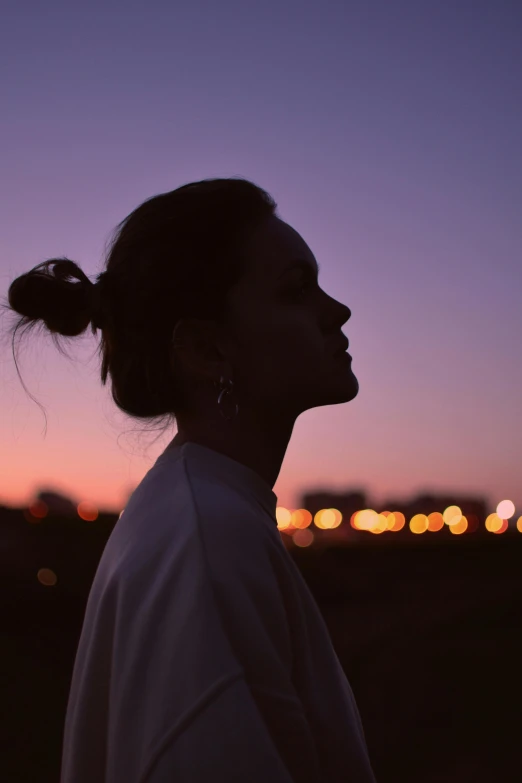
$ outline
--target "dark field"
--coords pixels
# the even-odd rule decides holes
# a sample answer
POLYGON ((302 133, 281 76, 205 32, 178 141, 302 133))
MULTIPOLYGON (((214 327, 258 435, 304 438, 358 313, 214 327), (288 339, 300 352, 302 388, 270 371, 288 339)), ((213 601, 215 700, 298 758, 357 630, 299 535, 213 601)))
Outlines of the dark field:
MULTIPOLYGON (((477 540, 464 535, 443 543, 373 541, 365 547, 290 550, 318 602, 358 702, 378 783, 481 783, 521 781, 522 699, 522 583, 520 571, 522 534, 477 540)), ((22 524, 20 512, 4 510, 2 516, 1 648, 3 749, 0 779, 16 783, 58 783, 63 723, 72 668, 91 580, 115 517, 86 528, 84 523, 49 519, 39 525, 22 524), (56 585, 44 586, 35 577, 41 567, 51 568, 59 576, 56 585)))

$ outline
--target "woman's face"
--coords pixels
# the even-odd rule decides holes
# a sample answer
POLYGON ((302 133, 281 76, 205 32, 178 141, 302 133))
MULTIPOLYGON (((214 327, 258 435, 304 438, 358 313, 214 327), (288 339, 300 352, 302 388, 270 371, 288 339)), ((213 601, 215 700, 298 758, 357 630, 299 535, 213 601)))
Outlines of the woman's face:
POLYGON ((357 396, 359 384, 351 368, 351 359, 343 350, 347 344, 341 328, 351 316, 350 309, 323 291, 317 279, 318 267, 313 253, 299 234, 279 218, 269 217, 251 236, 247 250, 248 264, 242 279, 229 293, 229 334, 231 338, 227 352, 233 372, 234 385, 243 404, 268 414, 275 411, 295 416, 310 408, 346 402, 357 396))

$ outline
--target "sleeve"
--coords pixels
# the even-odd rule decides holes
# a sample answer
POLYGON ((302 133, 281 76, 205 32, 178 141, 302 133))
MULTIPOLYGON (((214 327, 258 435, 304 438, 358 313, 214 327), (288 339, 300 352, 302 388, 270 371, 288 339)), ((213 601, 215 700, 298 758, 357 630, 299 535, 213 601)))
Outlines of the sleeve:
POLYGON ((232 783, 317 783, 317 778, 313 770, 307 767, 306 738, 302 733, 304 726, 304 718, 298 707, 287 708, 283 716, 288 722, 287 730, 292 741, 297 738, 303 752, 301 769, 289 771, 270 735, 244 678, 240 677, 226 687, 200 712, 193 716, 188 724, 166 737, 157 749, 140 779, 141 783, 232 783))

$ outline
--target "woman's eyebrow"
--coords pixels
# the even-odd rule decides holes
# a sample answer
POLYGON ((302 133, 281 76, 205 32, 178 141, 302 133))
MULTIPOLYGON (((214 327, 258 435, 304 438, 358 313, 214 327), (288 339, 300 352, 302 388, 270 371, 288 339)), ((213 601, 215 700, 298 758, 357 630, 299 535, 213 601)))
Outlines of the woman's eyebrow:
POLYGON ((289 272, 296 268, 304 268, 306 271, 311 272, 315 275, 319 276, 318 275, 320 268, 319 262, 317 264, 317 268, 309 262, 304 259, 293 259, 288 267, 279 275, 278 280, 289 272))

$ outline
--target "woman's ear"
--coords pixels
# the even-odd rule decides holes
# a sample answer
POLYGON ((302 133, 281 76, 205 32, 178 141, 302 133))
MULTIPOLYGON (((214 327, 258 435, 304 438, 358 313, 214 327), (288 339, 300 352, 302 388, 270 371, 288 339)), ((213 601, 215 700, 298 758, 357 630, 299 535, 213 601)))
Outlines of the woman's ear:
POLYGON ((171 349, 174 362, 179 368, 180 364, 190 376, 216 381, 221 375, 227 372, 227 367, 225 359, 220 350, 219 343, 219 328, 216 321, 190 318, 180 320, 176 325, 173 332, 171 343, 171 349))

